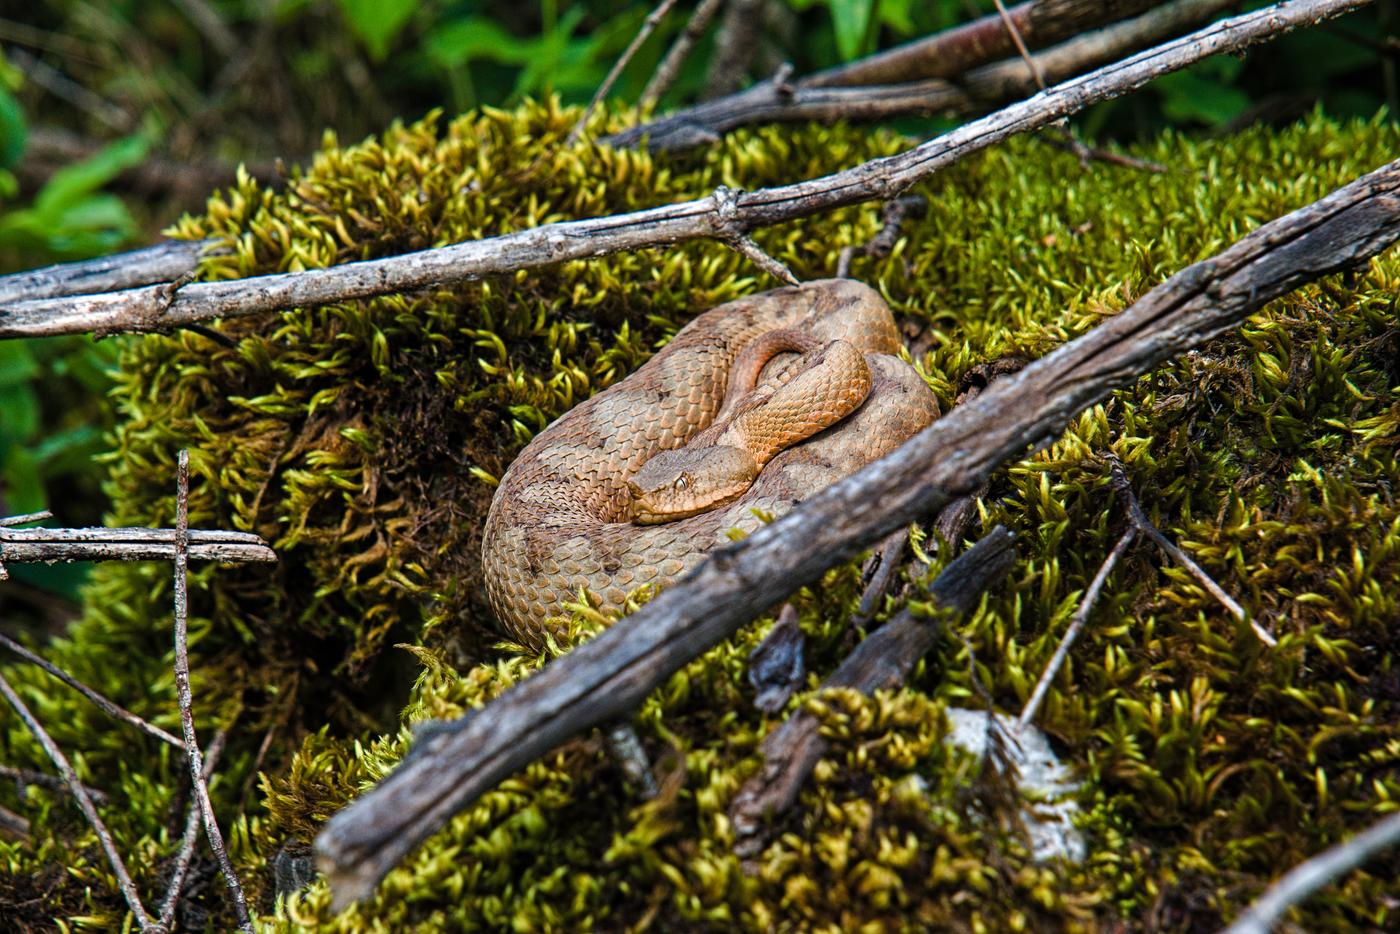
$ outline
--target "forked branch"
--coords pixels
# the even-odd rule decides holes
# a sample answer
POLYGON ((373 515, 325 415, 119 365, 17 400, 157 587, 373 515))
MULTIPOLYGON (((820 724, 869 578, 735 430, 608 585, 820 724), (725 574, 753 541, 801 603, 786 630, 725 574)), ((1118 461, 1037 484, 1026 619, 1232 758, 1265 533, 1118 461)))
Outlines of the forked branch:
POLYGON ((1043 127, 1096 103, 1124 95, 1151 80, 1216 54, 1231 53, 1364 5, 1368 0, 1291 0, 1256 12, 1229 19, 1067 82, 896 155, 874 160, 828 176, 755 192, 729 192, 617 216, 551 224, 496 237, 407 254, 313 270, 220 282, 197 282, 175 288, 159 285, 78 297, 12 303, 0 309, 0 337, 26 337, 71 333, 161 330, 218 317, 231 317, 422 289, 573 260, 700 239, 734 242, 752 230, 866 201, 887 200, 959 159, 1016 135, 1043 127))
POLYGON ((340 905, 364 895, 406 854, 484 792, 573 736, 629 711, 675 671, 804 584, 910 521, 972 491, 999 466, 1050 445, 1075 415, 1159 364, 1237 326, 1265 303, 1332 272, 1356 267, 1400 239, 1400 167, 1399 160, 1256 230, 1217 256, 1189 267, 1154 288, 1128 309, 1015 374, 996 381, 891 454, 819 493, 742 541, 715 551, 695 570, 637 612, 504 693, 480 715, 442 727, 380 785, 331 819, 317 839, 318 860, 340 905))

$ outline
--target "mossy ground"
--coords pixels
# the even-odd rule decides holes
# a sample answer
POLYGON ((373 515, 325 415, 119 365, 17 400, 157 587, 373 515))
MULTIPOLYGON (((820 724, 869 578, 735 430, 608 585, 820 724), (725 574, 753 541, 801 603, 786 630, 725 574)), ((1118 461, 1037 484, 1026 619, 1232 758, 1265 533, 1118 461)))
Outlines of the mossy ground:
MULTIPOLYGON (((1400 522, 1395 455, 1400 432, 1399 256, 1388 254, 1351 282, 1336 278, 1274 303, 1239 331, 1153 373, 1078 418, 1053 448, 997 474, 981 518, 1017 531, 1021 556, 1011 580, 934 653, 905 690, 871 699, 846 693, 799 697, 820 713, 833 744, 809 789, 750 872, 733 855, 725 811, 774 722, 753 710, 744 659, 770 623, 761 620, 675 675, 638 716, 666 789, 659 801, 638 804, 593 738, 576 740, 486 795, 393 872, 372 901, 332 918, 323 883, 275 907, 272 861, 281 846, 309 841, 322 821, 405 755, 413 722, 476 708, 543 661, 500 640, 479 598, 478 535, 493 480, 530 435, 578 400, 624 376, 697 311, 769 285, 735 254, 708 242, 574 263, 428 292, 225 322, 232 349, 190 332, 125 341, 114 399, 120 416, 110 459, 111 524, 171 523, 175 451, 191 448, 193 525, 257 530, 280 550, 278 568, 198 568, 193 577, 192 655, 201 732, 232 731, 212 793, 254 904, 271 929, 345 930, 715 928, 1032 930, 1213 929, 1284 869, 1391 810, 1400 796, 1400 522), (1116 573, 1038 720, 1081 772, 1091 857, 1083 866, 1038 866, 974 791, 976 767, 943 747, 945 705, 976 703, 966 647, 999 708, 1019 709, 1125 518, 1109 484, 1108 454, 1118 456, 1152 517, 1281 640, 1270 651, 1150 547, 1138 546, 1116 573)), ((1392 157, 1400 137, 1390 121, 1338 124, 1316 115, 1298 126, 1205 142, 1165 135, 1137 153, 1172 167, 1161 176, 1077 161, 1034 140, 1019 140, 963 162, 918 187, 932 205, 887 260, 857 259, 852 272, 887 295, 944 406, 969 368, 1007 353, 1036 357, 1114 313, 1171 273, 1392 157)), ((901 147, 896 137, 859 128, 775 128, 737 134, 713 149, 676 159, 561 145, 575 115, 547 104, 392 129, 380 140, 325 151, 275 193, 245 181, 178 226, 179 236, 226 238, 233 250, 204 264, 213 279, 319 266, 702 195, 719 183, 750 189, 825 173, 901 147)), ((179 836, 184 766, 165 748, 117 725, 31 668, 8 666, 10 677, 91 782, 113 797, 104 813, 149 902, 155 901, 179 836)), ((170 568, 156 564, 101 567, 81 622, 45 652, 76 675, 168 729, 177 729, 169 638, 170 568)), ((32 841, 0 841, 0 914, 36 928, 117 929, 125 912, 91 832, 62 797, 4 788, 0 801, 34 821, 32 841)), ((1307 931, 1394 926, 1400 855, 1387 854, 1308 902, 1296 920, 1307 931)), ((831 275, 840 249, 875 233, 879 210, 867 205, 757 233, 758 242, 805 278, 831 275)), ((810 644, 811 687, 840 660, 859 574, 846 565, 795 597, 810 644)), ((229 910, 206 868, 187 926, 224 928, 229 910)), ((11 717, 0 734, 0 762, 46 769, 36 745, 11 717)), ((578 609, 578 638, 602 623, 578 609)))

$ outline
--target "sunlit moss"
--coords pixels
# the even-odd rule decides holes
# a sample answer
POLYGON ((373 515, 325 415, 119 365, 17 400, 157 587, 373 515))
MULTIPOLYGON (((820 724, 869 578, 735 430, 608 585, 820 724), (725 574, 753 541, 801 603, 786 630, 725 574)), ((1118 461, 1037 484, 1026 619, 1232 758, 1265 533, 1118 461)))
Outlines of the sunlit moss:
MULTIPOLYGON (((170 523, 175 450, 192 449, 192 523, 260 531, 279 547, 278 569, 200 568, 195 576, 193 649, 202 731, 232 729, 213 792, 254 902, 272 929, 363 930, 657 928, 1014 930, 1214 927, 1284 868, 1391 809, 1400 794, 1400 676, 1393 664, 1400 584, 1399 433, 1395 257, 1276 302, 1246 325, 1081 414, 1053 447, 996 475, 981 520, 1014 528, 1021 556, 1008 586, 959 625, 902 690, 869 699, 849 692, 800 694, 832 744, 809 789, 750 866, 735 857, 726 811, 773 723, 754 711, 745 660, 771 623, 761 620, 674 675, 637 713, 665 792, 651 804, 634 798, 593 737, 575 740, 487 794, 393 872, 372 901, 332 919, 323 883, 275 907, 272 861, 405 755, 416 723, 475 709, 606 622, 585 606, 541 657, 501 644, 479 598, 479 528, 495 482, 521 444, 571 405, 629 373, 694 313, 769 284, 731 250, 709 243, 569 263, 447 288, 222 323, 233 349, 188 332, 124 343, 110 477, 116 524, 170 523), (1141 543, 1118 569, 1038 719, 1081 772, 1091 859, 1077 867, 1039 867, 976 784, 977 766, 943 746, 946 706, 980 704, 967 657, 1002 709, 1020 708, 1123 522, 1106 457, 1117 456, 1151 516, 1281 641, 1267 651, 1188 576, 1141 543)), ((1337 124, 1316 116, 1288 129, 1202 142, 1166 135, 1138 152, 1172 167, 1161 176, 1077 160, 1030 139, 961 162, 918 188, 931 203, 887 260, 857 259, 852 272, 888 296, 945 408, 971 366, 1008 353, 1036 357, 1115 313, 1172 272, 1392 157, 1400 137, 1388 122, 1337 124)), ((855 128, 773 128, 737 134, 711 150, 675 159, 561 144, 576 114, 547 103, 392 128, 380 139, 325 149, 274 191, 245 178, 175 228, 179 236, 223 238, 229 249, 204 261, 209 279, 310 268, 699 196, 721 183, 750 189, 825 173, 901 147, 896 137, 855 128)), ((25 668, 7 670, 92 783, 112 793, 112 829, 152 901, 177 842, 182 763, 25 668)), ((87 616, 48 652, 84 679, 170 729, 176 728, 168 640, 168 567, 103 567, 89 592, 87 616)), ((35 789, 0 799, 35 822, 31 843, 0 842, 0 910, 41 894, 42 914, 94 929, 117 926, 124 910, 91 835, 65 803, 35 789)), ((805 279, 832 274, 839 250, 876 232, 879 210, 867 205, 758 232, 758 241, 805 279)), ((860 587, 857 568, 843 565, 796 597, 815 687, 853 644, 844 624, 860 587)), ((1400 864, 1381 859, 1310 901, 1298 921, 1306 930, 1388 925, 1400 864)), ((40 768, 39 749, 8 721, 0 761, 40 768)), ((227 908, 214 884, 196 902, 226 927, 227 908)))

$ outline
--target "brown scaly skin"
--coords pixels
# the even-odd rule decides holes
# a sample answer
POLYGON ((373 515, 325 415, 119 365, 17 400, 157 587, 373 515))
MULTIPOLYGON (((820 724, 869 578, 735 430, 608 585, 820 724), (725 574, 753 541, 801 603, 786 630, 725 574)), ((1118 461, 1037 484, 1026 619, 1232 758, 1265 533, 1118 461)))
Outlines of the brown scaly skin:
MULTIPOLYGON (((597 597, 605 609, 619 608, 630 591, 644 584, 665 586, 696 565, 708 550, 727 542, 729 529, 752 531, 762 523, 753 510, 780 515, 797 502, 885 454, 929 424, 937 414, 937 402, 915 371, 896 357, 901 345, 889 308, 872 288, 850 280, 825 280, 759 294, 707 311, 681 330, 665 348, 626 379, 572 409, 533 439, 507 471, 493 499, 484 530, 483 567, 487 596, 500 621, 522 642, 539 646, 553 618, 584 589, 597 597), (730 368, 739 352, 758 336, 781 327, 809 331, 824 343, 846 341, 865 353, 872 384, 864 403, 843 422, 774 456, 746 493, 728 505, 673 522, 642 527, 629 521, 632 498, 627 482, 657 453, 679 447, 709 426, 723 403, 730 368)), ((850 405, 839 392, 816 406, 850 405)))

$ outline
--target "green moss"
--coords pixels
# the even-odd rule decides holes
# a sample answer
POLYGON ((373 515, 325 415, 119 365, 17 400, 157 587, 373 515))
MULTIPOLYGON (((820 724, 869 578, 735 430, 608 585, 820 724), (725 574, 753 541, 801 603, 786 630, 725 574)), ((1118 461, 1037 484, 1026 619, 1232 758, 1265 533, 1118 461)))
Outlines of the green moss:
MULTIPOLYGON (((525 440, 572 404, 628 373, 694 313, 769 284, 725 247, 693 244, 552 267, 448 288, 222 323, 234 349, 189 333, 124 341, 109 484, 118 524, 171 522, 175 450, 192 448, 192 523, 256 530, 277 544, 279 567, 198 569, 192 649, 202 732, 232 730, 213 793, 255 904, 272 927, 335 930, 745 927, 847 930, 934 926, 973 931, 1211 926, 1232 915, 1281 869, 1368 823, 1400 797, 1400 674, 1395 669, 1400 513, 1394 499, 1400 410, 1394 306, 1400 260, 1385 256, 1353 283, 1337 278, 1273 304, 1237 332, 1148 376, 1078 418, 1054 447, 997 474, 982 517, 1017 530, 1022 554, 1010 585, 958 626, 998 706, 1019 709, 1124 521, 1109 484, 1108 454, 1119 458, 1154 520, 1281 639, 1266 651, 1189 577, 1140 544, 1118 569, 1038 720, 1082 771, 1091 859, 1080 867, 1035 866, 993 802, 974 794, 976 766, 943 747, 946 705, 977 703, 963 641, 949 638, 904 690, 870 699, 849 693, 803 695, 832 741, 814 782, 751 867, 735 858, 725 812, 773 722, 753 711, 744 660, 771 623, 761 620, 685 668, 649 699, 637 717, 666 789, 658 801, 638 804, 593 737, 573 741, 483 797, 389 877, 374 900, 333 919, 321 884, 275 909, 271 862, 404 756, 414 723, 476 709, 545 660, 500 642, 479 597, 479 531, 493 483, 525 440)), ((1294 127, 1205 142, 1167 135, 1138 153, 1173 166, 1162 176, 1092 165, 1025 139, 965 161, 918 188, 932 203, 887 260, 857 259, 853 271, 889 297, 943 403, 974 364, 1008 353, 1038 356, 1116 312, 1169 274, 1391 157, 1400 138, 1389 122, 1335 124, 1317 115, 1294 127)), ((394 128, 379 140, 326 149, 276 192, 246 180, 177 227, 181 237, 222 237, 231 248, 203 265, 210 279, 320 266, 702 195, 721 183, 750 189, 825 173, 901 147, 898 138, 854 128, 759 129, 679 160, 561 145, 575 114, 542 104, 394 128)), ((92 783, 111 793, 110 821, 143 891, 155 893, 178 836, 181 764, 162 747, 119 728, 30 669, 6 669, 92 783)), ((105 566, 94 575, 84 619, 47 653, 129 707, 175 729, 168 642, 168 567, 105 566)), ((0 910, 43 892, 40 915, 98 929, 117 925, 124 910, 90 834, 63 800, 5 791, 0 800, 35 821, 32 843, 0 842, 0 910)), ((759 232, 758 241, 806 279, 831 274, 839 250, 875 233, 879 210, 864 206, 759 232)), ((1390 925, 1400 863, 1381 858, 1309 902, 1298 918, 1307 930, 1390 925)), ((850 648, 843 626, 860 582, 849 565, 796 596, 816 684, 850 648)), ((0 761, 41 768, 42 756, 16 723, 6 722, 0 761)), ((604 622, 581 606, 561 652, 604 622)), ((199 896, 220 927, 229 915, 216 884, 199 896)))

